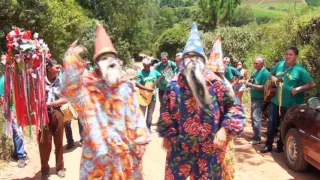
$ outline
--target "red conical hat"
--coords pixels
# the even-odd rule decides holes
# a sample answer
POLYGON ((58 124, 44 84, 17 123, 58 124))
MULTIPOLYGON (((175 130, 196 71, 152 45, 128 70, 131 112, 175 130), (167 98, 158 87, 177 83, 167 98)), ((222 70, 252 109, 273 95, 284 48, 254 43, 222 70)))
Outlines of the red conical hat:
POLYGON ((101 24, 99 24, 97 25, 96 34, 95 51, 95 54, 93 58, 94 61, 97 61, 98 56, 105 53, 115 53, 113 54, 117 55, 117 53, 109 36, 104 28, 101 24))

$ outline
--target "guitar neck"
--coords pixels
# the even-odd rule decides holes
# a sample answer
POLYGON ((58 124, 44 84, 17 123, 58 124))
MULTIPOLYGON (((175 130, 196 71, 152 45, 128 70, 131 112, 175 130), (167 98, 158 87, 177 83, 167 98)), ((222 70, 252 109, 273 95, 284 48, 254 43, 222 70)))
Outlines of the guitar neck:
POLYGON ((162 77, 164 76, 162 75, 152 84, 152 88, 153 88, 160 82, 162 77))
POLYGON ((166 74, 171 68, 171 66, 169 66, 164 70, 162 71, 162 75, 152 84, 152 88, 153 88, 160 82, 162 77, 166 75, 166 74))

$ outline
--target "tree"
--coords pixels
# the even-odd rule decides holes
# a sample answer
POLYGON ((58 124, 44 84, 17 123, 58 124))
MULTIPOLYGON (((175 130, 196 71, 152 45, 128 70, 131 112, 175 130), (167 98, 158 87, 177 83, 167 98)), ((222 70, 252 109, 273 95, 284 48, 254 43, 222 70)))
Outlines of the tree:
POLYGON ((246 6, 244 7, 238 7, 233 15, 229 17, 229 24, 232 26, 240 27, 241 26, 246 25, 250 23, 255 22, 255 14, 253 12, 251 7, 250 6, 246 6))
POLYGON ((154 20, 156 20, 155 26, 157 31, 156 30, 155 34, 160 34, 165 30, 173 27, 174 24, 178 22, 179 19, 178 18, 175 14, 172 8, 165 6, 160 9, 158 18, 154 20))
MULTIPOLYGON (((110 0, 77 0, 78 3, 84 8, 88 10, 88 16, 96 19, 100 21, 105 27, 112 39, 115 45, 118 52, 120 52, 119 57, 126 61, 135 53, 141 49, 135 47, 136 43, 134 42, 137 31, 135 30, 140 28, 141 23, 137 23, 144 18, 144 10, 147 6, 149 1, 147 0, 132 0, 128 1, 110 0)), ((88 35, 85 36, 89 37, 88 35)), ((95 36, 91 37, 94 38, 95 36)))
POLYGON ((320 1, 318 0, 305 0, 305 1, 308 5, 309 6, 320 6, 320 1))
POLYGON ((173 8, 181 6, 184 6, 184 1, 182 0, 159 0, 159 5, 160 7, 167 6, 173 8))
POLYGON ((226 22, 228 18, 234 11, 237 6, 240 5, 240 0, 230 0, 226 1, 220 0, 199 0, 199 5, 202 11, 202 17, 200 22, 204 28, 205 32, 206 31, 214 30, 217 26, 218 24, 222 24, 226 22))
POLYGON ((69 45, 83 33, 83 30, 89 20, 82 8, 72 0, 64 2, 57 0, 21 0, 15 1, 7 0, 0 3, 1 12, 0 15, 0 31, 2 39, 1 40, 1 50, 4 54, 7 50, 5 46, 6 41, 5 34, 11 31, 12 27, 16 27, 33 30, 31 32, 37 32, 49 46, 52 55, 60 61, 69 45))

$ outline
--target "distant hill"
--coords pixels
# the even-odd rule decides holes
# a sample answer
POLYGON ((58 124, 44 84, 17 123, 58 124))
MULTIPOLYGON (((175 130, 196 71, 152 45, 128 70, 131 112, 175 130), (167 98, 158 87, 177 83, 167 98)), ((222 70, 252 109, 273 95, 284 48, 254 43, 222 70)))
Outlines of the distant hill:
MULTIPOLYGON (((280 3, 293 3, 296 1, 294 0, 242 0, 242 3, 245 4, 268 4, 273 3, 271 4, 280 3)), ((303 0, 296 0, 297 3, 305 3, 305 1, 303 0)))

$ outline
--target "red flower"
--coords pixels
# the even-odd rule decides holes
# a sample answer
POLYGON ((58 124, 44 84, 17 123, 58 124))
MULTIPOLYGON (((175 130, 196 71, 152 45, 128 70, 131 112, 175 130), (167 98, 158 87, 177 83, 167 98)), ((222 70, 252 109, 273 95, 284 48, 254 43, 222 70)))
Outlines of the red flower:
POLYGON ((169 113, 170 112, 165 112, 161 114, 161 117, 166 124, 171 124, 171 117, 169 113))
POLYGON ((25 30, 22 38, 25 39, 30 40, 31 38, 32 33, 31 32, 30 30, 26 30, 26 32, 25 30))
POLYGON ((199 144, 198 144, 194 146, 192 146, 192 150, 190 150, 194 153, 200 152, 199 151, 199 144))
POLYGON ((174 177, 171 170, 168 166, 167 164, 166 166, 165 170, 166 168, 165 173, 165 180, 174 180, 174 177))
POLYGON ((180 119, 180 113, 181 112, 177 111, 173 114, 173 118, 179 121, 180 119))
POLYGON ((191 97, 193 98, 191 98, 187 100, 186 100, 185 104, 187 108, 188 113, 194 113, 195 110, 199 110, 199 106, 198 106, 196 101, 195 98, 191 97))
POLYGON ((199 134, 201 127, 200 123, 200 119, 199 116, 195 116, 192 120, 192 118, 188 118, 186 122, 183 125, 183 126, 185 130, 185 132, 186 132, 191 135, 196 136, 199 134))
POLYGON ((20 35, 20 29, 18 28, 17 27, 14 31, 17 37, 18 36, 20 35))
POLYGON ((197 163, 198 163, 200 173, 208 172, 207 171, 208 167, 207 160, 205 159, 199 159, 197 163))
POLYGON ((6 46, 9 50, 10 49, 13 47, 13 43, 11 42, 7 42, 6 46))
POLYGON ((176 98, 175 93, 174 91, 171 91, 167 98, 169 99, 169 109, 172 110, 173 110, 174 106, 175 106, 175 102, 176 98))
POLYGON ((182 149, 186 152, 190 151, 189 150, 188 146, 184 143, 182 143, 182 149))
POLYGON ((212 131, 212 126, 210 124, 204 123, 202 127, 202 131, 201 129, 202 133, 202 141, 204 141, 212 131))
POLYGON ((13 39, 13 37, 9 32, 6 37, 6 38, 8 41, 12 41, 13 39))
POLYGON ((203 174, 198 180, 208 180, 209 178, 208 179, 209 174, 207 173, 203 174))
POLYGON ((203 143, 202 144, 202 151, 206 153, 213 153, 214 151, 213 142, 211 141, 207 141, 203 143))
POLYGON ((191 168, 192 167, 188 164, 183 164, 179 166, 179 171, 180 169, 179 176, 184 176, 185 177, 189 176, 191 168))

